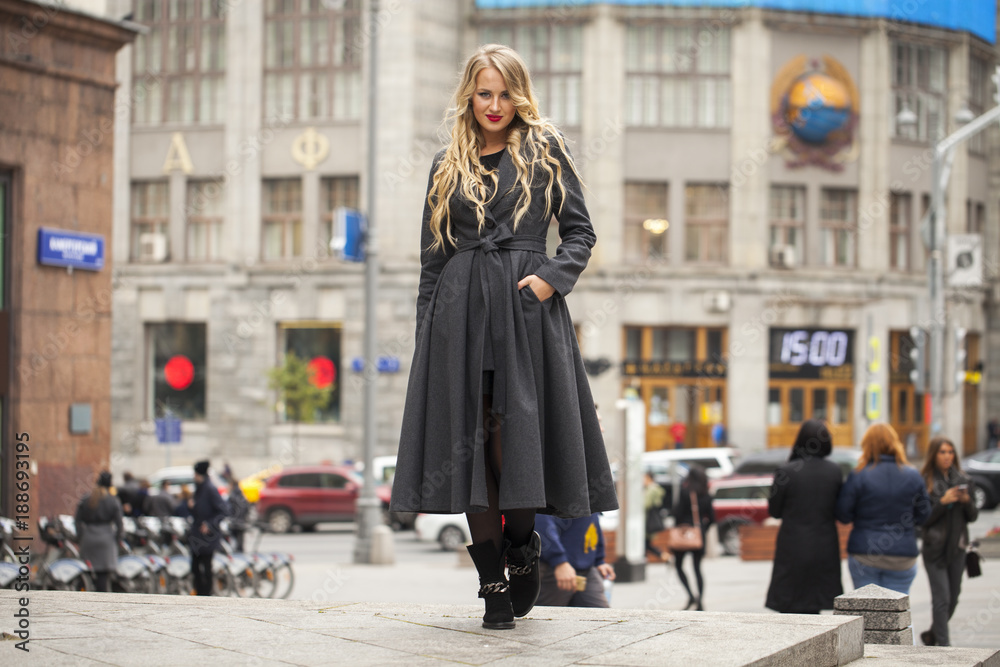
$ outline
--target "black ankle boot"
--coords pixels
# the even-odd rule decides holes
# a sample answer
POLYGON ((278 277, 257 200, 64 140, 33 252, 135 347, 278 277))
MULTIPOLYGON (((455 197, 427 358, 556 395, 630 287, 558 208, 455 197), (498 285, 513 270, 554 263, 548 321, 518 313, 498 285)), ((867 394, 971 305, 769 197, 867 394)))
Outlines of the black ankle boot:
POLYGON ((529 540, 528 544, 517 547, 513 547, 508 539, 504 541, 505 547, 504 552, 510 578, 511 600, 514 616, 523 617, 529 613, 537 601, 540 590, 540 574, 538 564, 541 545, 539 533, 533 531, 529 540))
POLYGON ((477 596, 485 600, 485 611, 482 626, 489 629, 511 629, 515 627, 514 616, 511 604, 511 596, 509 583, 504 575, 504 560, 492 541, 469 545, 467 548, 479 574, 480 589, 477 596))

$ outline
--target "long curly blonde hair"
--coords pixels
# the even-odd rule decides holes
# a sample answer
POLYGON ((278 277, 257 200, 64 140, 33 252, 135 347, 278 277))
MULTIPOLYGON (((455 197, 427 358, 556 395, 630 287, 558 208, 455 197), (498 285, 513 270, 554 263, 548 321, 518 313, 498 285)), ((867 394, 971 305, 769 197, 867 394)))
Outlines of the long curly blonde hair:
POLYGON ((435 171, 427 198, 431 213, 429 227, 435 240, 430 250, 443 249, 446 238, 454 246, 456 242, 452 233, 449 201, 456 191, 475 205, 480 232, 485 222, 485 207, 494 197, 503 195, 497 192, 498 180, 496 171, 487 171, 480 162, 480 151, 485 145, 485 138, 473 111, 472 101, 478 74, 487 68, 496 68, 502 76, 515 109, 515 116, 508 127, 506 145, 517 172, 517 182, 521 187, 521 194, 515 210, 514 230, 529 208, 532 200, 531 190, 536 167, 544 171, 547 182, 545 217, 552 214, 553 185, 559 188, 561 199, 565 198, 562 163, 550 150, 550 140, 557 143, 574 174, 579 177, 561 134, 549 120, 541 116, 532 88, 527 67, 517 52, 505 45, 489 44, 481 47, 468 59, 454 97, 454 105, 446 114, 445 122, 452 125, 450 141, 435 171), (486 178, 491 178, 494 192, 487 198, 486 178))

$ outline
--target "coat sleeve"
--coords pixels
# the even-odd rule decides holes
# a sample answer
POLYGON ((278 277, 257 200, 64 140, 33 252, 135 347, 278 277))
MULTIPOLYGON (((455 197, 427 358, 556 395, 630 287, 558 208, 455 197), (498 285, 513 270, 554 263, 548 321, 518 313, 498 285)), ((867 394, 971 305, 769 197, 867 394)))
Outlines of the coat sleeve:
MULTIPOLYGON (((431 208, 425 195, 423 206, 420 241, 420 258, 421 266, 418 291, 416 321, 416 333, 418 337, 431 298, 443 268, 454 254, 454 247, 446 241, 444 248, 431 250, 431 246, 434 242, 434 237, 430 230, 431 208)), ((436 155, 428 178, 427 193, 429 194, 433 181, 433 177, 444 154, 443 150, 436 155)))
POLYGON ((540 534, 541 544, 541 551, 540 558, 553 568, 569 560, 561 540, 560 521, 547 515, 537 515, 536 520, 536 528, 540 534))
POLYGON ((595 550, 595 557, 594 564, 597 566, 605 563, 605 559, 606 555, 605 550, 605 542, 603 532, 601 528, 599 519, 595 519, 595 523, 597 531, 598 541, 595 550))
POLYGON ((931 514, 931 500, 922 476, 914 470, 913 472, 918 482, 914 500, 914 525, 919 526, 925 524, 931 514))
POLYGON ((596 235, 585 204, 582 184, 570 166, 570 156, 560 148, 556 140, 550 140, 550 150, 558 159, 562 168, 562 179, 565 189, 565 194, 561 200, 557 199, 558 187, 554 185, 554 209, 559 225, 558 229, 561 241, 555 256, 537 268, 535 274, 551 285, 559 295, 564 297, 570 293, 589 261, 592 249, 596 242, 596 235))
POLYGON ((84 506, 87 501, 86 497, 80 501, 76 510, 74 521, 77 535, 77 541, 82 542, 86 528, 86 524, 84 520, 84 506))
POLYGON ((778 519, 782 518, 787 491, 789 484, 789 478, 787 472, 779 468, 774 477, 768 502, 768 511, 770 516, 778 519))
POLYGON ((114 507, 114 520, 116 531, 116 540, 120 541, 124 538, 125 534, 123 522, 123 509, 121 503, 114 499, 113 505, 114 507))
POLYGON ((963 509, 966 521, 969 523, 976 521, 978 517, 978 510, 974 501, 975 483, 972 479, 962 480, 968 484, 968 491, 969 495, 973 500, 967 503, 963 503, 963 509))
POLYGON ((853 524, 855 517, 855 512, 859 490, 858 479, 858 475, 853 472, 849 476, 839 492, 835 513, 836 519, 844 524, 853 524))

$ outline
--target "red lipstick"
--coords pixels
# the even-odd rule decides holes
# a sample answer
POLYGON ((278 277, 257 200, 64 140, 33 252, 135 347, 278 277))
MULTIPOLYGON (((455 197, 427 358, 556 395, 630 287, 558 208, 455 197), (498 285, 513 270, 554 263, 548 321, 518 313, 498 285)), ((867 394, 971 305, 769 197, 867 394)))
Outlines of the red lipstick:
POLYGON ((498 122, 504 117, 501 115, 494 115, 486 114, 487 119, 491 121, 492 122, 498 122))

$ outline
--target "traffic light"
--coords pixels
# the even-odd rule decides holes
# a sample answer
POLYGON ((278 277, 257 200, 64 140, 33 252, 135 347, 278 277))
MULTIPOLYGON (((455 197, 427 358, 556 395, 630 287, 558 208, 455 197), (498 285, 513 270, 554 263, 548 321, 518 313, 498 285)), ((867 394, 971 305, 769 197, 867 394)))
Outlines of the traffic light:
POLYGON ((964 384, 966 377, 966 362, 967 354, 965 342, 967 331, 964 327, 957 327, 955 330, 955 369, 956 387, 960 387, 964 384))
POLYGON ((918 327, 910 327, 910 335, 912 342, 912 346, 909 353, 913 364, 913 368, 910 372, 910 379, 914 386, 915 393, 920 394, 926 393, 926 387, 928 335, 924 330, 918 327))

